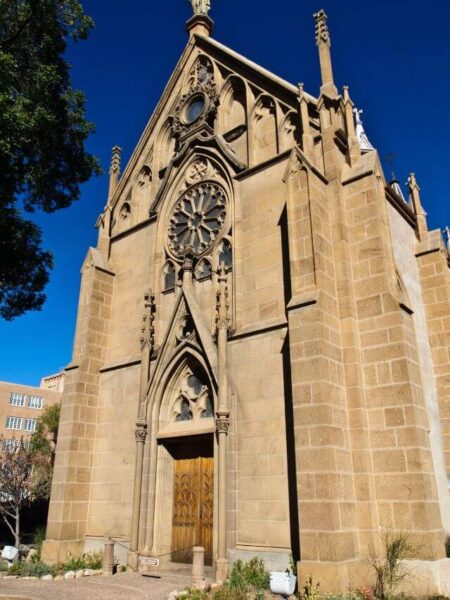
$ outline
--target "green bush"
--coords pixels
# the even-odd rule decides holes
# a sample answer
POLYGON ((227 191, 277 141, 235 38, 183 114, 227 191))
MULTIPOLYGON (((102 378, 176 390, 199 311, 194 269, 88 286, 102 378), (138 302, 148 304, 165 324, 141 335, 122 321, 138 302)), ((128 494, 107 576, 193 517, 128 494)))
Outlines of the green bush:
POLYGON ((8 575, 16 575, 20 577, 40 577, 44 575, 50 574, 54 575, 56 571, 54 567, 46 564, 41 561, 31 562, 22 561, 14 562, 9 570, 8 575))
POLYGON ((86 553, 81 556, 77 557, 72 555, 71 553, 67 553, 67 558, 66 562, 58 566, 58 570, 67 571, 85 569, 99 569, 102 567, 103 555, 103 551, 93 552, 86 553))
POLYGON ((5 571, 7 571, 9 569, 9 565, 7 561, 3 560, 0 559, 0 572, 5 571))
POLYGON ((250 592, 254 592, 257 599, 264 597, 264 590, 269 587, 269 574, 265 569, 263 560, 255 557, 246 563, 240 560, 238 560, 233 563, 230 575, 228 579, 227 586, 232 590, 236 590, 245 595, 250 592))
POLYGON ((41 556, 42 546, 46 536, 46 527, 38 527, 34 533, 34 543, 36 546, 37 554, 32 557, 31 560, 33 562, 40 562, 41 556))
POLYGON ((189 588, 187 591, 187 594, 183 594, 182 598, 184 599, 182 600, 208 600, 209 597, 206 591, 193 588, 189 588))
POLYGON ((212 600, 247 600, 247 591, 235 588, 231 588, 229 585, 225 585, 218 588, 214 591, 212 596, 212 600))

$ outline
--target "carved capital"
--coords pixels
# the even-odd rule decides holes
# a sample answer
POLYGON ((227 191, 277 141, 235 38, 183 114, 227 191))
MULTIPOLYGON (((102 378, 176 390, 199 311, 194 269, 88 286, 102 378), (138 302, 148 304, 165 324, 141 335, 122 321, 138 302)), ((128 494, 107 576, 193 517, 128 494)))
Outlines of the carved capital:
POLYGON ((224 415, 220 415, 216 420, 216 432, 217 434, 221 434, 223 433, 227 435, 228 433, 229 428, 230 424, 230 421, 229 417, 224 415))
POLYGON ((147 425, 142 423, 138 423, 137 425, 137 429, 135 431, 135 437, 136 443, 140 443, 144 444, 146 439, 147 433, 147 425))

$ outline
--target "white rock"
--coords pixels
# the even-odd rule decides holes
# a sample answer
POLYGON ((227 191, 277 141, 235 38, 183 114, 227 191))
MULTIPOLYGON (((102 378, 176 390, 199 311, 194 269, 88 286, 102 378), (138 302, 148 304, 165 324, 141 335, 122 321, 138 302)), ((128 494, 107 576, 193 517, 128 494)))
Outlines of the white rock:
POLYGON ((75 576, 77 578, 79 578, 84 576, 84 570, 82 569, 76 571, 75 576))
POLYGON ((64 580, 64 576, 62 575, 58 575, 54 577, 55 582, 56 581, 59 581, 64 580))
POLYGON ((75 572, 73 571, 69 571, 64 574, 64 580, 74 579, 75 577, 75 572))
POLYGON ((48 581, 53 580, 53 575, 51 574, 48 574, 41 576, 41 580, 46 580, 48 581))
POLYGON ((6 575, 2 578, 5 579, 18 579, 18 576, 16 575, 6 575))

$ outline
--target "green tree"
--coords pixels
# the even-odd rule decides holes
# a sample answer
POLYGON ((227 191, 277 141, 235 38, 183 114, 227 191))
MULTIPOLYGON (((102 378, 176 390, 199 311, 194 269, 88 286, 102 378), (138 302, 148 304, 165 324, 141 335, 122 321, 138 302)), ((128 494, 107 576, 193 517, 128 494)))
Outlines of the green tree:
POLYGON ((93 124, 86 120, 84 94, 71 88, 70 67, 64 57, 68 42, 86 39, 94 23, 77 0, 0 0, 0 315, 9 321, 27 311, 40 309, 45 299, 44 289, 53 265, 52 253, 41 248, 41 232, 38 226, 25 218, 24 213, 39 209, 49 213, 68 206, 80 196, 80 184, 101 171, 97 159, 85 150, 85 140, 93 130, 93 124))
POLYGON ((36 498, 33 477, 33 463, 30 448, 23 440, 5 440, 0 436, 0 515, 13 535, 17 549, 19 546, 21 537, 20 522, 22 509, 36 498))
POLYGON ((61 405, 58 403, 46 407, 38 419, 36 429, 31 438, 30 443, 30 457, 33 464, 33 474, 32 485, 33 493, 36 498, 44 498, 48 499, 50 497, 55 451, 58 433, 61 405))

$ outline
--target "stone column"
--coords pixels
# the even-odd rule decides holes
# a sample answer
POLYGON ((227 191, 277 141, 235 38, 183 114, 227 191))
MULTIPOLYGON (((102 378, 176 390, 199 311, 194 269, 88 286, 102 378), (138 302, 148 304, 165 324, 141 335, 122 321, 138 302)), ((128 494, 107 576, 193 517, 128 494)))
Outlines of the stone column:
POLYGON ((204 589, 206 586, 204 572, 204 555, 205 551, 204 547, 198 546, 193 547, 193 556, 192 579, 192 586, 197 589, 204 589))
POLYGON ((114 559, 114 541, 109 537, 105 538, 104 550, 102 568, 102 575, 113 575, 114 559))
POLYGON ((226 494, 227 490, 226 473, 226 456, 227 438, 230 421, 229 420, 228 394, 227 361, 228 317, 227 292, 226 284, 227 278, 225 268, 222 262, 219 271, 219 289, 217 295, 217 321, 218 371, 219 388, 218 393, 218 405, 216 413, 216 429, 218 445, 218 551, 216 563, 216 580, 220 582, 226 578, 228 573, 228 561, 226 555, 226 494))
POLYGON ((216 563, 216 581, 221 582, 227 577, 228 571, 228 561, 226 557, 226 459, 226 450, 228 430, 230 422, 228 416, 222 415, 217 417, 216 426, 216 430, 218 441, 218 551, 216 563))
POLYGON ((134 483, 132 517, 131 527, 130 550, 131 553, 136 553, 138 548, 139 534, 140 511, 141 495, 142 477, 143 465, 144 447, 147 434, 147 424, 143 421, 137 421, 137 428, 135 431, 136 447, 135 478, 134 483))

